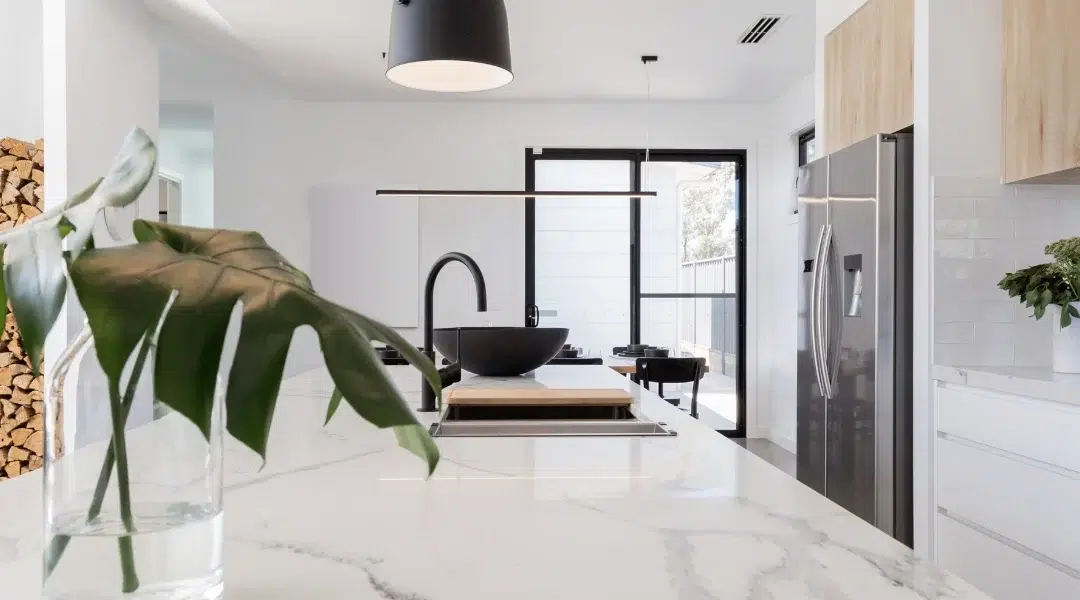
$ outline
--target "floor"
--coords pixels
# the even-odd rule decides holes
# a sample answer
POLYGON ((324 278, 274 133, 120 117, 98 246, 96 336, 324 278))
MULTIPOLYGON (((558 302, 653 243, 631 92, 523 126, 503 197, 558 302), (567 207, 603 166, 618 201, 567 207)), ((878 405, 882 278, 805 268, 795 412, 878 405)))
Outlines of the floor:
POLYGON ((768 440, 762 439, 751 439, 741 438, 733 440, 754 454, 768 462, 790 476, 795 477, 797 473, 796 468, 797 466, 795 454, 790 452, 768 440))
MULTIPOLYGON (((717 430, 730 430, 735 428, 734 420, 737 413, 735 379, 716 373, 709 373, 699 382, 699 420, 717 430)), ((739 438, 733 440, 748 450, 792 477, 796 476, 796 455, 768 440, 739 438)), ((690 387, 680 385, 678 391, 686 400, 680 403, 680 409, 689 410, 690 387)))
MULTIPOLYGON (((713 371, 705 375, 699 383, 698 403, 699 407, 699 420, 716 430, 734 430, 737 416, 737 406, 736 379, 713 371)), ((673 386, 665 386, 665 395, 670 396, 671 387, 675 387, 679 394, 686 399, 679 406, 685 410, 689 410, 689 399, 691 395, 692 384, 680 384, 673 386)))

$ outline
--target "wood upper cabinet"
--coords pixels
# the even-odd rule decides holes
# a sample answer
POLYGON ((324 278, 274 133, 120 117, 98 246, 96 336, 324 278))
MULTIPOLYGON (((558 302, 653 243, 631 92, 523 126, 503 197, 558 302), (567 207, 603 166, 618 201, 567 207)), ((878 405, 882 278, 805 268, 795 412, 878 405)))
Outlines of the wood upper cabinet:
POLYGON ((1080 183, 1080 33, 1080 0, 1004 0, 1003 31, 1003 61, 1002 132, 1003 180, 1008 183, 1028 180, 1033 183, 1080 183))
POLYGON ((914 124, 914 0, 870 0, 825 37, 825 87, 825 152, 831 153, 878 133, 893 133, 914 124))

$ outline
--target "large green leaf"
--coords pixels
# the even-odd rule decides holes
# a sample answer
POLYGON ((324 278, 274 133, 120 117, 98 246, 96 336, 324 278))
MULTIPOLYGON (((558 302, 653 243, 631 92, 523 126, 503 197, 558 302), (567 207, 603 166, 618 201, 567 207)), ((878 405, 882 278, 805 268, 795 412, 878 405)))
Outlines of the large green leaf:
MULTIPOLYGON (((3 257, 4 277, 0 288, 0 298, 9 298, 20 329, 25 348, 35 370, 39 368, 44 341, 60 314, 66 295, 63 243, 65 239, 70 256, 75 257, 90 244, 94 221, 101 210, 107 207, 122 207, 135 201, 153 175, 157 153, 153 142, 142 129, 136 128, 126 138, 107 175, 96 181, 64 203, 53 208, 0 236, 0 247, 6 247, 3 257)), ((5 303, 0 311, 0 318, 6 310, 5 303)))
MULTIPOLYGON (((65 300, 67 280, 65 276, 61 224, 64 214, 58 210, 42 215, 10 231, 2 238, 5 243, 3 283, 5 296, 10 299, 27 354, 37 371, 45 338, 61 312, 65 300)), ((84 211, 93 205, 89 201, 100 183, 96 182, 66 203, 84 211)))
POLYGON ((71 276, 94 333, 97 352, 108 377, 117 381, 140 336, 150 328, 174 289, 178 294, 162 325, 155 365, 155 389, 159 399, 208 432, 216 377, 229 316, 238 301, 242 306, 241 331, 228 381, 226 401, 226 425, 230 434, 265 458, 271 421, 289 344, 296 328, 307 324, 317 332, 327 368, 343 399, 366 420, 379 427, 395 427, 400 445, 421 457, 433 470, 439 453, 390 379, 371 346, 374 339, 396 345, 438 390, 440 379, 434 365, 393 330, 317 296, 307 276, 293 266, 257 233, 182 227, 136 220, 135 227, 136 245, 117 248, 87 250, 70 265, 71 276))

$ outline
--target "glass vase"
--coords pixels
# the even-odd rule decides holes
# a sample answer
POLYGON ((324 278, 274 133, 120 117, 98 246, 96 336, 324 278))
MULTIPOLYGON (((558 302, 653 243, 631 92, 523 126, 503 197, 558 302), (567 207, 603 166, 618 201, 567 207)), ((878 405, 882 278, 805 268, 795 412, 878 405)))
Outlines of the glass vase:
POLYGON ((222 484, 223 440, 221 384, 217 385, 210 436, 205 436, 191 421, 155 400, 153 392, 153 345, 138 348, 129 361, 119 390, 111 390, 98 362, 89 330, 81 333, 51 368, 45 406, 46 436, 44 475, 44 540, 43 597, 49 600, 218 600, 223 595, 222 566, 223 545, 222 484))

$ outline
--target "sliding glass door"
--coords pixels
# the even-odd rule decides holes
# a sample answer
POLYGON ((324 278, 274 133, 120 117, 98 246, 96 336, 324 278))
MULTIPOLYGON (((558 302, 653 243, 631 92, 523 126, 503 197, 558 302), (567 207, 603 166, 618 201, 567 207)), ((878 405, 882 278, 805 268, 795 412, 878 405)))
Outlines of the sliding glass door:
POLYGON ((528 149, 526 155, 526 189, 577 189, 657 192, 657 196, 635 199, 526 199, 526 311, 542 325, 570 327, 570 342, 596 356, 610 354, 611 348, 637 342, 670 349, 672 356, 706 357, 710 370, 698 388, 701 420, 727 435, 745 436, 745 403, 744 390, 745 308, 741 285, 745 278, 745 185, 745 151, 651 151, 648 158, 639 150, 528 149))
MULTIPOLYGON (((623 198, 567 198, 536 198, 534 205, 534 258, 534 314, 543 326, 569 328, 571 332, 567 342, 591 355, 600 356, 615 346, 626 345, 631 322, 629 286, 630 280, 630 200, 623 198)), ((534 189, 539 191, 566 190, 632 191, 632 162, 625 160, 565 160, 536 162, 534 189)))

